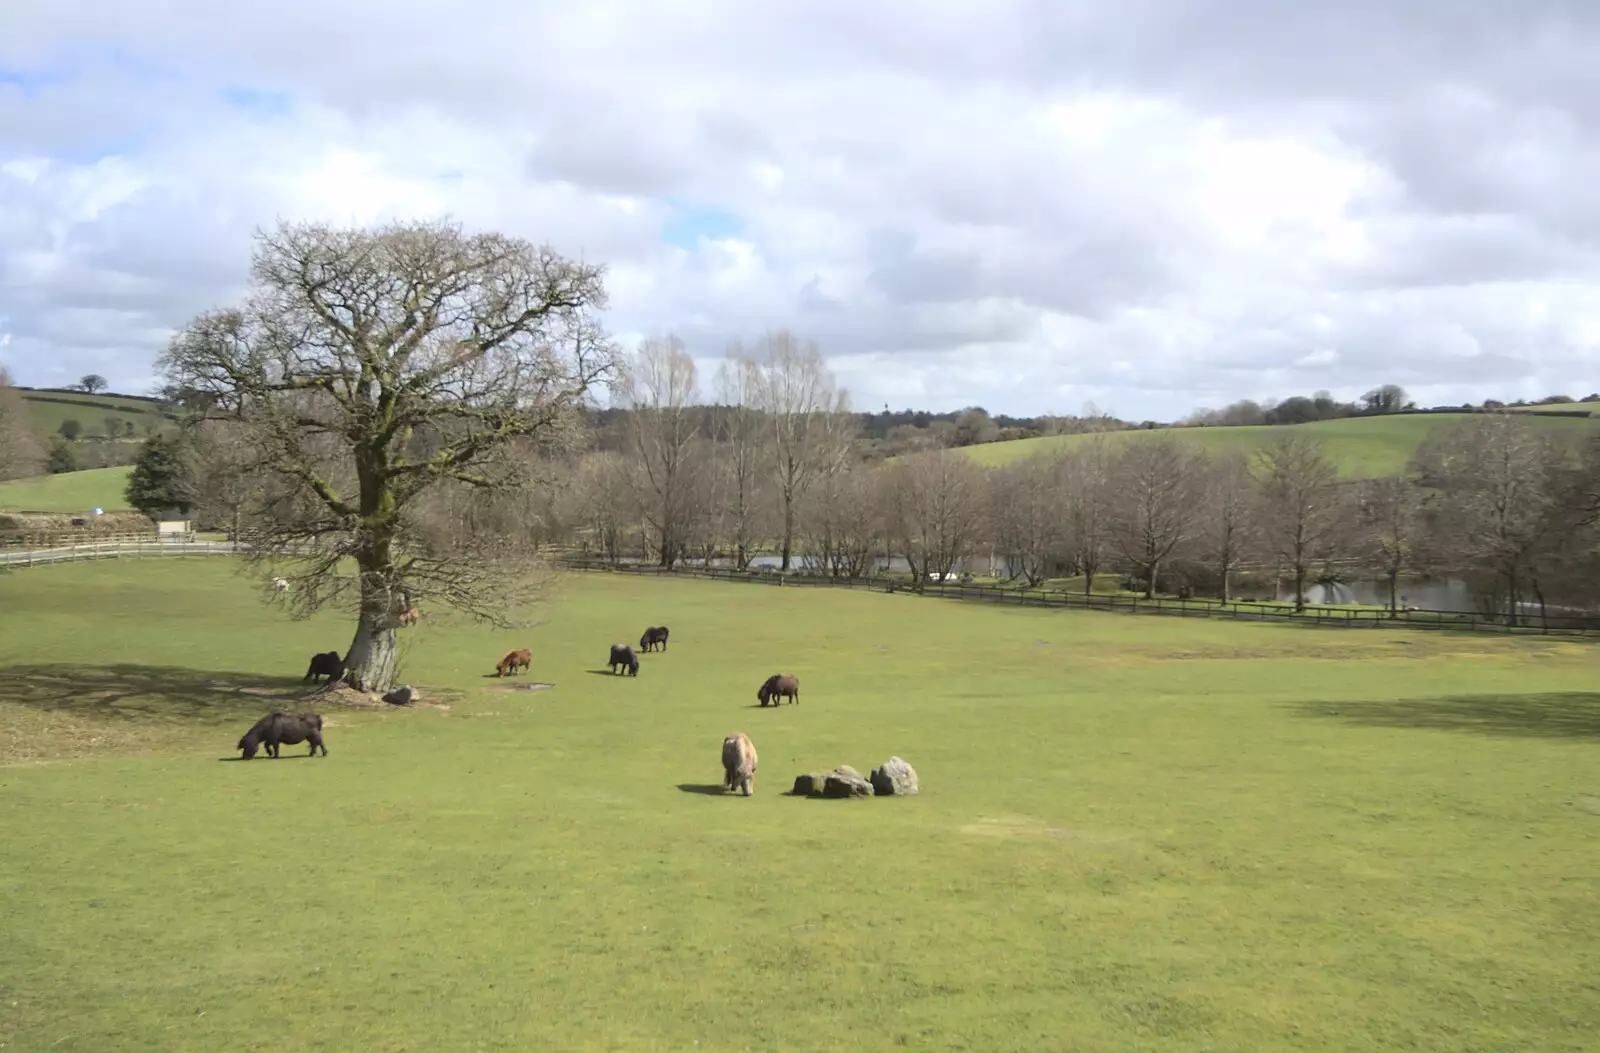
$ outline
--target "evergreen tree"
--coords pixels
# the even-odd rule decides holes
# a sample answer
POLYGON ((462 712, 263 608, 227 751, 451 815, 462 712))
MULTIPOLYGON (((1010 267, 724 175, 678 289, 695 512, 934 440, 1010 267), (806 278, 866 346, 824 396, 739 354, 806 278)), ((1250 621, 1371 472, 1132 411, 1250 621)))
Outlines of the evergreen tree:
POLYGON ((74 451, 71 445, 61 437, 57 436, 52 441, 48 452, 47 461, 48 470, 53 474, 60 474, 75 471, 78 467, 74 451))
POLYGON ((125 496, 133 507, 154 519, 171 510, 186 518, 197 501, 198 485, 194 453, 186 439, 179 435, 156 435, 145 441, 125 490, 125 496))

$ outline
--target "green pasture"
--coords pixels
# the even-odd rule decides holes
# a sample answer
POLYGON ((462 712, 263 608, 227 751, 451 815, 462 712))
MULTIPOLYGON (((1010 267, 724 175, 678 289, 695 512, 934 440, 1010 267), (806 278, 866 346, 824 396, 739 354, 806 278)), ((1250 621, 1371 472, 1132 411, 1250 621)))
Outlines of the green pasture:
POLYGON ((99 507, 107 511, 120 511, 129 509, 124 493, 132 467, 123 466, 40 476, 0 483, 0 511, 28 511, 62 513, 83 513, 99 507))
MULTIPOLYGON (((1348 478, 1372 478, 1402 472, 1413 453, 1435 429, 1471 415, 1465 414, 1419 414, 1340 419, 1288 426, 1217 427, 1140 430, 1106 433, 1105 438, 1112 443, 1150 441, 1159 435, 1172 435, 1212 452, 1239 451, 1249 455, 1263 448, 1289 429, 1324 440, 1329 456, 1335 459, 1348 478)), ((985 465, 1007 464, 1037 454, 1067 447, 1090 440, 1088 435, 1065 435, 994 443, 962 448, 973 459, 985 465)), ((1600 422, 1593 419, 1544 417, 1535 417, 1539 425, 1556 433, 1586 437, 1595 433, 1600 422)))
POLYGON ((44 391, 21 391, 21 395, 29 412, 34 431, 43 436, 55 436, 64 420, 73 419, 79 422, 83 435, 102 435, 105 431, 105 419, 110 417, 133 422, 135 429, 134 438, 141 441, 147 437, 147 425, 165 432, 171 425, 171 421, 163 415, 157 403, 115 395, 44 391))
POLYGON ((1597 403, 1558 403, 1550 404, 1506 407, 1508 411, 1538 414, 1569 413, 1578 413, 1587 412, 1591 418, 1596 415, 1597 403))
POLYGON ((1592 1050, 1600 1030, 1600 707, 1593 644, 1396 630, 1335 630, 1098 613, 1006 609, 912 595, 571 574, 516 632, 488 629, 432 611, 403 636, 404 678, 442 708, 326 709, 328 758, 236 761, 235 739, 270 706, 297 705, 308 655, 349 643, 341 617, 291 622, 220 557, 75 564, 0 575, 0 1049, 33 1051, 606 1050, 1562 1051, 1592 1050), (924 791, 917 797, 825 802, 784 796, 795 774, 846 763, 865 771, 896 753, 917 767, 924 791), (754 798, 720 794, 720 740, 746 730, 760 753, 754 798), (633 641, 652 623, 671 627, 670 650, 644 656, 637 680, 597 672, 612 641, 633 641), (540 693, 496 690, 495 659, 513 647, 531 646, 540 693), (801 704, 758 709, 755 687, 778 670, 801 677, 801 704))

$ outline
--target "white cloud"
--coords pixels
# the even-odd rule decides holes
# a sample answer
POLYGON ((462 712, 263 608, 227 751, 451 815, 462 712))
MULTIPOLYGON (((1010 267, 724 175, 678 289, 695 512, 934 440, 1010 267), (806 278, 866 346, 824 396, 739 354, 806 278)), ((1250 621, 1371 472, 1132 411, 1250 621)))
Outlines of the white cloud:
POLYGON ((137 390, 168 333, 192 314, 240 294, 254 229, 287 217, 352 223, 447 214, 609 263, 614 333, 679 332, 703 361, 779 325, 819 342, 862 407, 986 405, 995 412, 1075 411, 1089 398, 1132 418, 1178 416, 1197 404, 1328 388, 1347 397, 1389 380, 1439 402, 1571 389, 1600 363, 1600 72, 1591 61, 1600 13, 1586 3, 1532 0, 1467 21, 1454 3, 1289 5, 1250 0, 951 3, 654 4, 608 0, 584 6, 457 0, 447 7, 349 0, 339 18, 362 29, 356 48, 306 47, 328 31, 323 5, 284 0, 262 17, 195 0, 167 0, 160 20, 110 0, 57 0, 9 12, 0 46, 0 305, 7 313, 5 358, 24 383, 63 383, 91 370, 137 390), (731 212, 738 226, 663 240, 684 202, 731 212))

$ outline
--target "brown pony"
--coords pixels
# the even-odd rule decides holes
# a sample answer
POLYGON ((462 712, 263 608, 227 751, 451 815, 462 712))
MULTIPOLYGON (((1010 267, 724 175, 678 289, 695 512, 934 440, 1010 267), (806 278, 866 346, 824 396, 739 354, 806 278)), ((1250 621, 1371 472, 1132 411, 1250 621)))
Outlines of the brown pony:
POLYGON ((399 615, 397 620, 399 627, 407 627, 415 624, 419 621, 421 616, 419 608, 412 606, 399 615))
POLYGON ((737 732, 724 738, 722 748, 722 762, 724 770, 723 790, 728 791, 738 790, 747 797, 753 794, 755 774, 758 760, 756 750, 748 736, 742 732, 737 732))
POLYGON ((502 677, 509 672, 514 674, 519 668, 525 670, 531 666, 531 653, 529 649, 521 649, 508 652, 497 665, 497 676, 502 677))

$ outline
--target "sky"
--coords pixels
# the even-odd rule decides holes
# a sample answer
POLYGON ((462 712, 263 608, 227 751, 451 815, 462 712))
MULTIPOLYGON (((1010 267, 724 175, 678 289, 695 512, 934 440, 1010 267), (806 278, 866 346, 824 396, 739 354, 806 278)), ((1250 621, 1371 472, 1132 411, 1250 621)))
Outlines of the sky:
POLYGON ((727 346, 781 327, 818 344, 859 410, 985 408, 1015 415, 1081 412, 1087 402, 1125 418, 1171 420, 1199 407, 1327 390, 1344 399, 1395 382, 1426 406, 1600 390, 1600 4, 1591 0, 943 0, 589 1, 582 5, 500 0, 219 3, 214 0, 6 0, 0 7, 0 360, 23 385, 56 386, 99 372, 120 392, 150 391, 155 357, 189 317, 244 296, 254 230, 291 219, 366 226, 397 218, 452 217, 470 230, 494 229, 608 266, 606 327, 627 347, 648 335, 678 334, 696 356, 705 392, 727 346))

